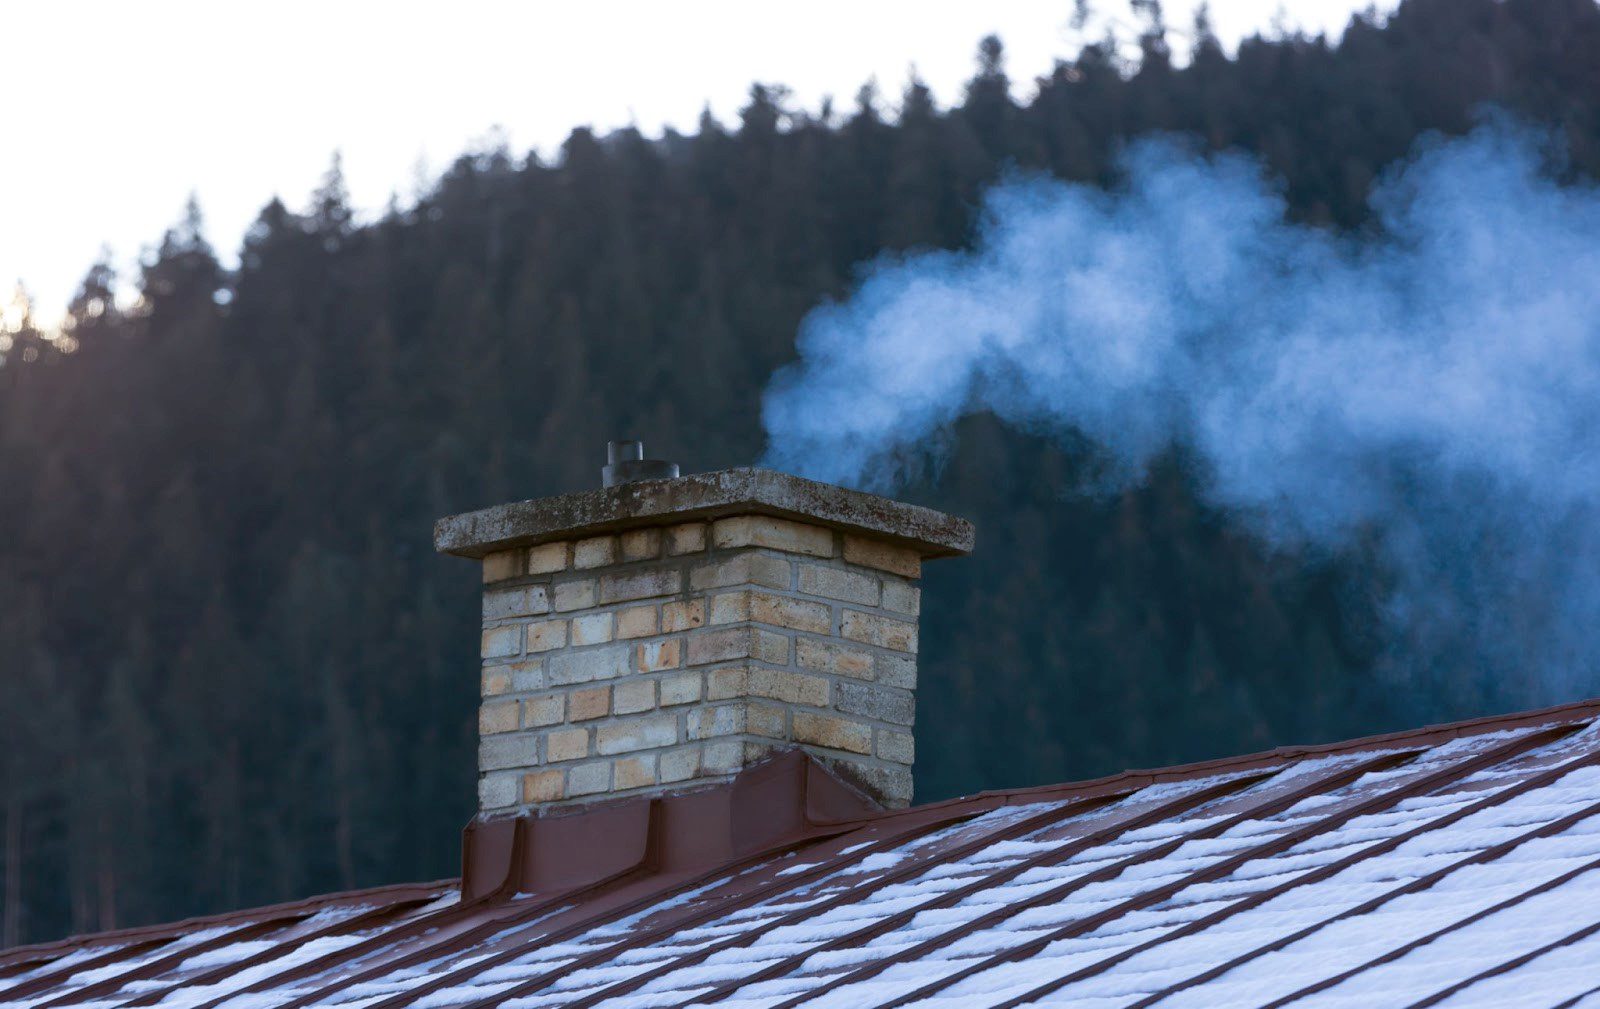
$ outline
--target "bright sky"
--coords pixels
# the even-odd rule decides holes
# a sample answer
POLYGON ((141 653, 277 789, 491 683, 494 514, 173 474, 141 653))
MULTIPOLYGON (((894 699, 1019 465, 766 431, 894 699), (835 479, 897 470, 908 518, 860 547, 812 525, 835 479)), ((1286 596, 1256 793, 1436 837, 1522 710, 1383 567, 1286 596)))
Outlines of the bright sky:
MULTIPOLYGON (((103 244, 127 280, 140 256, 178 216, 190 191, 199 195, 211 241, 231 264, 244 230, 272 195, 301 208, 337 149, 357 208, 376 213, 394 192, 409 199, 421 167, 434 174, 499 127, 516 152, 554 150, 575 124, 607 129, 633 123, 653 136, 666 124, 691 131, 704 104, 732 123, 752 81, 784 83, 810 109, 829 93, 846 109, 859 84, 875 75, 887 97, 897 95, 913 64, 944 105, 958 98, 982 35, 1000 33, 1020 96, 1072 46, 1071 0, 811 0, 804 4, 760 4, 742 0, 613 0, 609 2, 346 0, 0 0, 6 98, 0 128, 0 304, 19 278, 32 292, 39 322, 53 324, 103 244)), ((1225 43, 1279 21, 1336 35, 1363 0, 1211 0, 1213 20, 1225 43)), ((1168 0, 1168 22, 1187 28, 1190 4, 1168 0)), ((1123 10, 1122 0, 1102 0, 1093 7, 1123 10)))

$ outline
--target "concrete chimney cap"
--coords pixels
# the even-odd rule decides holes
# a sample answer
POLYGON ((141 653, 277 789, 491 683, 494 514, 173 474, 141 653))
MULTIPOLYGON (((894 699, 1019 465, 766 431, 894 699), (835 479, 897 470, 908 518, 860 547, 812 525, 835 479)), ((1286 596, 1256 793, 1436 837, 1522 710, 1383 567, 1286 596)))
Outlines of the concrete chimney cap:
POLYGON ((970 522, 935 510, 779 472, 755 468, 738 468, 665 479, 643 480, 572 494, 510 503, 440 519, 435 526, 436 551, 478 559, 495 552, 559 540, 643 527, 739 515, 762 514, 797 520, 890 540, 930 558, 965 555, 974 547, 974 528, 970 522))

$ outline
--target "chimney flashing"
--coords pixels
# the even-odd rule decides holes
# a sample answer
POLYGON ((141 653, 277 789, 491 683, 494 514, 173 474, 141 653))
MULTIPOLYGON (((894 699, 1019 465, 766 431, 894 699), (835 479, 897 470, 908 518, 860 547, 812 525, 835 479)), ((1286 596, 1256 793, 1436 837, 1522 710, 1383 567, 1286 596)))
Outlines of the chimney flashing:
POLYGON ((511 503, 444 518, 435 523, 435 549, 442 553, 480 559, 497 552, 654 525, 666 525, 738 515, 767 515, 873 536, 916 551, 925 559, 966 555, 973 549, 974 527, 966 520, 919 506, 766 469, 744 467, 668 479, 636 481, 613 487, 511 503))

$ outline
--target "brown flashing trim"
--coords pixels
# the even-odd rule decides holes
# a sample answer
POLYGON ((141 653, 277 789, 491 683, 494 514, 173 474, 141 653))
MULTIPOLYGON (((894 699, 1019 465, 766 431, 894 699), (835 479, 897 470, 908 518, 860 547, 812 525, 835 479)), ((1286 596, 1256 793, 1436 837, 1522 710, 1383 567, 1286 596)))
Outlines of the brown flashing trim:
MULTIPOLYGON (((930 910, 953 907, 974 894, 1012 880, 1033 869, 1059 863, 1114 837, 1185 812, 1263 781, 1271 775, 1237 777, 1157 805, 1148 811, 1086 833, 1059 847, 1046 849, 993 873, 986 874, 926 902, 869 922, 866 926, 794 954, 746 976, 722 984, 696 997, 697 1002, 711 1004, 727 999, 746 986, 779 977, 801 967, 805 961, 818 954, 841 948, 855 948, 910 923, 916 916, 930 910)), ((957 851, 942 856, 937 864, 963 858, 1008 837, 989 835, 962 846, 957 851)), ((817 997, 842 985, 831 983, 806 993, 805 999, 817 997)), ((1050 825, 1033 823, 1043 817, 1023 821, 1032 827, 1013 836, 1019 836, 1050 825)), ((1084 811, 1083 806, 1073 806, 1067 811, 1073 815, 1084 811)), ((926 871, 928 863, 912 866, 917 872, 926 871)))
MULTIPOLYGON (((1133 1009, 1150 1006, 1178 992, 1209 982, 1256 958, 1285 948, 1339 921, 1368 914, 1392 900, 1429 889, 1448 876, 1465 868, 1498 860, 1528 842, 1560 833, 1586 819, 1600 815, 1600 802, 1480 851, 1376 896, 1324 920, 1310 925, 1176 983, 1127 1007, 1133 1009)), ((1497 793, 1504 800, 1547 786, 1578 767, 1592 763, 1598 758, 1592 755, 1565 764, 1497 793)), ((1382 958, 1307 987, 1261 1009, 1284 1005, 1319 991, 1381 962, 1382 958)), ((1508 906, 1540 891, 1536 889, 1502 903, 1508 906)), ((1386 958, 1391 959, 1414 946, 1410 945, 1386 958)), ((1425 941, 1430 941, 1450 929, 1444 929, 1425 941)), ((1427 829, 1437 829, 1438 824, 1430 824, 1427 829)))
POLYGON ((662 796, 622 798, 571 809, 473 821, 463 832, 463 900, 471 900, 499 886, 515 892, 542 892, 589 883, 643 863, 650 843, 657 845, 650 859, 657 872, 696 870, 795 839, 817 829, 878 819, 882 809, 800 750, 787 748, 741 770, 731 781, 662 796))
POLYGON ((1435 1005, 1458 992, 1484 980, 1504 974, 1552 952, 1580 941, 1600 932, 1599 920, 1555 941, 1506 961, 1411 1004, 1407 1009, 1422 1009, 1435 1005))
MULTIPOLYGON (((491 848, 508 854, 497 863, 505 875, 495 891, 473 899, 474 904, 500 907, 522 887, 562 872, 540 871, 536 843, 541 823, 577 832, 585 839, 602 835, 595 825, 643 827, 645 840, 623 836, 606 840, 593 852, 572 852, 558 847, 551 853, 561 866, 589 882, 557 892, 547 900, 532 902, 379 963, 277 1007, 291 1009, 311 1005, 347 986, 376 979, 399 969, 467 947, 583 894, 590 898, 633 880, 643 881, 640 895, 616 908, 576 905, 579 919, 556 935, 589 928, 778 854, 847 832, 861 822, 860 818, 816 825, 813 819, 875 812, 870 803, 801 750, 778 753, 742 771, 732 782, 672 796, 621 800, 547 817, 527 815, 469 825, 468 831, 486 825, 514 832, 509 846, 502 839, 491 848), (637 853, 637 861, 618 861, 618 851, 637 853)), ((525 951, 526 934, 507 938, 504 960, 525 951)), ((282 975, 241 991, 253 991, 283 983, 282 975)), ((318 960, 300 976, 310 976, 327 968, 318 960)), ((474 972, 493 965, 485 960, 463 969, 474 972)), ((797 874, 787 886, 803 883, 804 874, 797 874)), ((194 1008, 211 1009, 226 999, 194 1008)))
MULTIPOLYGON (((962 859, 993 844, 1020 837, 1112 802, 1110 797, 1067 801, 1062 807, 1042 812, 957 846, 902 863, 865 884, 848 888, 829 898, 776 917, 747 932, 737 934, 595 991, 568 1004, 562 1009, 586 1009, 606 1000, 630 993, 652 981, 683 968, 692 967, 725 950, 755 944, 766 932, 798 923, 860 900, 864 895, 873 893, 953 860, 962 859)), ((872 854, 895 849, 908 839, 892 837, 850 853, 853 862, 872 854)), ((695 997, 697 1004, 718 1001, 724 988, 734 989, 760 979, 759 972, 695 997)), ((640 948, 683 929, 681 922, 668 931, 641 941, 628 941, 626 948, 640 948)))
MULTIPOLYGON (((1058 900, 1094 883, 1113 879, 1128 869, 1152 859, 1160 859, 1191 841, 1210 839, 1246 821, 1279 813, 1304 799, 1352 782, 1372 771, 1386 769, 1414 756, 1419 751, 1401 751, 1373 757, 1325 777, 1314 775, 1298 787, 1255 804, 1235 814, 1062 883, 1018 903, 1001 905, 952 929, 847 972, 804 994, 776 1004, 770 1009, 793 1009, 818 995, 877 976, 889 967, 914 961, 978 931, 1001 922, 1030 907, 1058 900)), ((1158 808, 1151 817, 1115 824, 1084 839, 1082 850, 1176 814, 1169 808, 1158 808)), ((983 885, 970 887, 975 892, 1009 880, 1004 872, 977 881, 983 885)), ((949 895, 915 909, 915 913, 945 905, 949 895)), ((1270 783, 1271 774, 1242 781, 1249 786, 1270 783)), ((1236 778, 1204 792, 1218 791, 1214 798, 1225 795, 1224 786, 1235 784, 1236 778)), ((915 915, 900 915, 908 922, 915 915)), ((913 1000, 908 996, 894 1005, 913 1000)))
MULTIPOLYGON (((896 847, 965 817, 927 819, 914 824, 902 824, 902 829, 847 853, 840 851, 804 871, 783 877, 769 872, 750 890, 694 910, 686 906, 681 914, 651 927, 634 931, 617 942, 577 958, 495 994, 491 999, 466 1005, 492 1005, 537 991, 573 972, 607 962, 623 951, 637 948, 668 935, 750 906, 765 898, 788 892, 827 876, 868 855, 896 847)), ((481 960, 417 989, 411 989, 363 1009, 386 1009, 410 1003, 417 997, 470 978, 490 968, 524 955, 528 949, 527 942, 517 942, 494 956, 481 960)), ((541 940, 547 943, 563 942, 602 923, 585 919, 541 940)), ((585 1003, 582 999, 563 1008, 573 1009, 585 1003)), ((611 921, 624 915, 615 913, 607 916, 611 921)))
MULTIPOLYGON (((1072 973, 1039 986, 1028 994, 1033 999, 1071 983, 1090 977, 1172 939, 1195 934, 1304 885, 1315 884, 1375 856, 1386 854, 1415 838, 1449 826, 1465 818, 1551 784, 1582 767, 1595 763, 1600 755, 1587 754, 1495 792, 1436 819, 1370 845, 1316 869, 1310 870, 1278 885, 1241 898, 1205 916, 1185 924, 1157 939, 1130 947, 1072 973)), ((1173 986, 1165 991, 1134 1003, 1126 1009, 1149 1006, 1175 992, 1203 982, 1259 955, 1305 937, 1334 922, 1368 912, 1393 899, 1425 889, 1458 869, 1494 859, 1523 843, 1563 830, 1574 823, 1600 813, 1600 802, 1574 813, 1467 857, 1376 896, 1363 903, 1173 986)))
MULTIPOLYGON (((887 1003, 879 1009, 893 1009, 928 996, 986 970, 1032 956, 1056 942, 1082 935, 1111 921, 1171 898, 1182 890, 1223 877, 1250 861, 1279 854, 1306 840, 1354 818, 1384 809, 1404 799, 1426 794, 1438 788, 1572 733, 1573 728, 1559 728, 1524 735, 1479 755, 1449 765, 1436 772, 1424 774, 1402 786, 1346 806, 1307 825, 1205 867, 1175 881, 1152 888, 1107 909, 1050 930, 1026 942, 991 955, 887 1003)), ((1020 910, 1046 902, 1047 895, 1038 895, 1008 909, 1008 917, 1020 910)), ((1010 999, 1002 1007, 1021 1004, 1010 999)), ((1309 794, 1322 794, 1321 787, 1309 794)))

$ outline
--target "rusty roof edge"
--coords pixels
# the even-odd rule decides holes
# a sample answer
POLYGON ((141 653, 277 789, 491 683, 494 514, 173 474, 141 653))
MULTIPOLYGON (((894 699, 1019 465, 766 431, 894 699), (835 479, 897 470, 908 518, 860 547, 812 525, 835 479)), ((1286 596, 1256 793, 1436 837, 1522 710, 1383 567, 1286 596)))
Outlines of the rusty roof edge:
MULTIPOLYGON (((1276 762, 1381 748, 1432 745, 1454 738, 1565 721, 1579 721, 1600 715, 1600 697, 1543 708, 1436 724, 1322 744, 1290 745, 1254 753, 1149 769, 1131 769, 1093 779, 1020 788, 987 790, 950 799, 828 823, 831 830, 932 814, 952 806, 983 804, 992 807, 1045 798, 1076 798, 1235 771, 1246 771, 1276 762)), ((104 932, 83 934, 0 950, 0 964, 104 942, 181 933, 194 928, 252 920, 262 916, 287 914, 299 909, 394 895, 394 900, 404 899, 403 895, 429 891, 443 892, 460 884, 458 876, 425 883, 396 884, 317 895, 286 902, 104 932)))
POLYGON ((1233 771, 1242 771, 1299 758, 1362 752, 1391 745, 1402 747, 1432 745, 1455 738, 1565 721, 1578 721, 1600 715, 1600 697, 1545 708, 1430 725, 1321 744, 1293 744, 1254 753, 1147 769, 1129 769, 1094 779, 1007 789, 992 789, 875 815, 873 819, 889 818, 958 804, 988 800, 1002 805, 1011 804, 1010 800, 1060 796, 1070 798, 1184 780, 1233 771))
POLYGON ((182 919, 92 933, 82 933, 44 942, 16 946, 0 950, 0 964, 58 952, 64 952, 98 943, 155 938, 170 934, 181 935, 195 929, 219 925, 250 922, 260 918, 283 917, 302 911, 314 913, 326 906, 361 902, 367 898, 389 898, 384 903, 400 903, 413 896, 428 894, 440 895, 459 886, 459 878, 451 877, 422 883, 399 883, 325 893, 283 902, 190 917, 182 919))
POLYGON ((772 470, 744 467, 689 475, 671 479, 641 481, 563 495, 508 503, 442 518, 435 524, 434 543, 439 552, 478 559, 496 551, 631 528, 744 514, 759 514, 787 518, 880 537, 917 550, 925 559, 968 554, 974 546, 975 530, 969 521, 931 509, 856 490, 823 483, 772 470))

